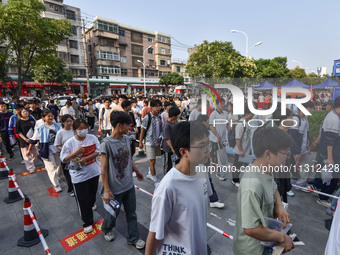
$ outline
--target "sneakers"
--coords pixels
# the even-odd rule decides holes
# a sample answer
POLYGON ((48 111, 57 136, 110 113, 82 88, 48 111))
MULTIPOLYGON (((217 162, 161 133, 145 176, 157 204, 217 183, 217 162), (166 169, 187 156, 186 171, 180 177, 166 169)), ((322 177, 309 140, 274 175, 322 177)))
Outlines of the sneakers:
POLYGON ((232 181, 231 183, 238 188, 239 188, 240 184, 240 182, 236 182, 232 181))
POLYGON ((136 242, 132 243, 127 242, 129 243, 127 244, 134 245, 136 245, 134 246, 138 249, 143 249, 145 247, 145 243, 140 237, 136 242))
POLYGON ((223 173, 216 173, 216 177, 220 180, 223 181, 227 180, 226 179, 223 173))
POLYGON ((92 206, 92 211, 94 211, 98 208, 97 207, 95 203, 93 207, 92 206))
POLYGON ((84 227, 84 233, 88 234, 92 232, 93 230, 93 228, 91 224, 90 226, 86 227, 84 227))
POLYGON ((137 176, 135 172, 133 172, 132 175, 134 177, 136 177, 137 176))
POLYGON ((318 204, 323 206, 327 208, 328 208, 332 205, 331 204, 328 200, 322 200, 318 198, 317 201, 318 204))
POLYGON ((72 197, 76 196, 75 195, 74 191, 70 191, 72 192, 69 192, 69 195, 72 197))
POLYGON ((62 187, 61 189, 60 185, 55 186, 53 187, 56 193, 57 192, 58 193, 62 191, 62 187))
POLYGON ((213 208, 222 208, 226 205, 225 204, 218 201, 214 202, 210 202, 210 207, 213 208))
MULTIPOLYGON (((308 185, 308 187, 306 188, 311 189, 316 191, 320 191, 321 190, 317 188, 313 185, 308 185)), ((313 195, 318 196, 318 194, 313 192, 313 195)))
POLYGON ((24 165, 25 163, 25 161, 23 159, 21 162, 21 165, 24 165))
POLYGON ((153 181, 153 176, 151 174, 147 174, 147 178, 153 181))
POLYGON ((105 234, 104 235, 104 239, 109 242, 114 240, 115 237, 113 231, 111 231, 105 234))
POLYGON ((286 193, 288 195, 286 196, 293 197, 295 196, 295 193, 291 190, 286 193))
POLYGON ((31 174, 35 173, 35 170, 30 170, 29 173, 31 174))

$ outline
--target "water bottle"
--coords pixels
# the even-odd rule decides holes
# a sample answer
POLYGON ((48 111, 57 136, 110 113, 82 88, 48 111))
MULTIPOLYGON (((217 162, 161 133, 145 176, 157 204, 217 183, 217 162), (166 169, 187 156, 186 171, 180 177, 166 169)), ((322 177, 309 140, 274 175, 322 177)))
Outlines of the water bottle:
POLYGON ((113 198, 110 198, 109 203, 110 206, 114 209, 119 209, 120 207, 120 205, 118 201, 113 198))

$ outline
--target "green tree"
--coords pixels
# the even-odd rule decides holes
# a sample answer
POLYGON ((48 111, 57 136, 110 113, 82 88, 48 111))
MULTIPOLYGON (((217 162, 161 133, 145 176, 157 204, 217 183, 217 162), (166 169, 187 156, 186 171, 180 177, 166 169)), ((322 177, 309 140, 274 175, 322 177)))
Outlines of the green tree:
POLYGON ((254 77, 256 69, 256 66, 253 60, 245 58, 238 52, 234 49, 231 42, 216 41, 212 42, 205 41, 196 47, 196 51, 190 55, 186 68, 190 76, 194 78, 204 78, 208 79, 213 78, 219 78, 230 77, 234 78, 249 77, 254 77))
POLYGON ((15 96, 19 96, 22 88, 22 83, 30 72, 31 67, 36 66, 42 58, 55 54, 56 50, 56 45, 62 41, 66 36, 70 35, 72 26, 66 18, 60 20, 41 17, 41 13, 45 10, 44 4, 37 0, 9 0, 7 4, 0 4, 0 41, 7 50, 4 54, 7 54, 8 60, 8 64, 16 66, 18 74, 18 82, 16 86, 10 89, 15 96))
POLYGON ((281 78, 286 77, 289 71, 287 67, 287 57, 276 57, 272 59, 263 59, 261 58, 257 60, 255 60, 255 62, 257 69, 256 73, 256 77, 261 78, 281 78))
POLYGON ((306 72, 304 71, 306 70, 298 66, 297 65, 294 69, 290 69, 287 75, 290 78, 298 79, 301 78, 306 78, 307 76, 306 72))
POLYGON ((160 77, 159 84, 161 85, 165 85, 166 87, 166 93, 168 93, 169 84, 170 85, 184 85, 184 77, 177 73, 170 73, 163 75, 160 77))
POLYGON ((55 55, 50 55, 49 57, 43 58, 44 62, 39 62, 37 66, 32 68, 32 74, 34 81, 38 82, 39 83, 51 83, 49 84, 58 83, 63 85, 67 85, 70 82, 72 82, 73 77, 71 73, 68 69, 65 68, 66 66, 64 62, 60 58, 53 56, 55 55), (48 60, 50 61, 45 61, 48 60))

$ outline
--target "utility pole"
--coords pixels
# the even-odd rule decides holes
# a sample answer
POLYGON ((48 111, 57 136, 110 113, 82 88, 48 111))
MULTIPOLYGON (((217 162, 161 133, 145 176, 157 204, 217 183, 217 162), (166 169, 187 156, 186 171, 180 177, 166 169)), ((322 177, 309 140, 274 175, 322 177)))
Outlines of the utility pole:
POLYGON ((88 58, 87 45, 86 36, 85 25, 85 21, 86 20, 82 19, 83 27, 83 38, 84 52, 85 66, 86 70, 87 86, 88 96, 92 95, 91 94, 91 90, 89 76, 89 71, 88 58))

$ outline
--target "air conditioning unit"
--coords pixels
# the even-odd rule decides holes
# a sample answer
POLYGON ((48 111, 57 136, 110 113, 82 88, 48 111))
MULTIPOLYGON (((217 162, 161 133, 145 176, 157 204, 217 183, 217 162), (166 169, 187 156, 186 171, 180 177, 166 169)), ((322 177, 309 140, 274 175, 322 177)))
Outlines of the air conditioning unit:
POLYGON ((153 64, 152 68, 156 68, 155 64, 154 66, 153 64))

